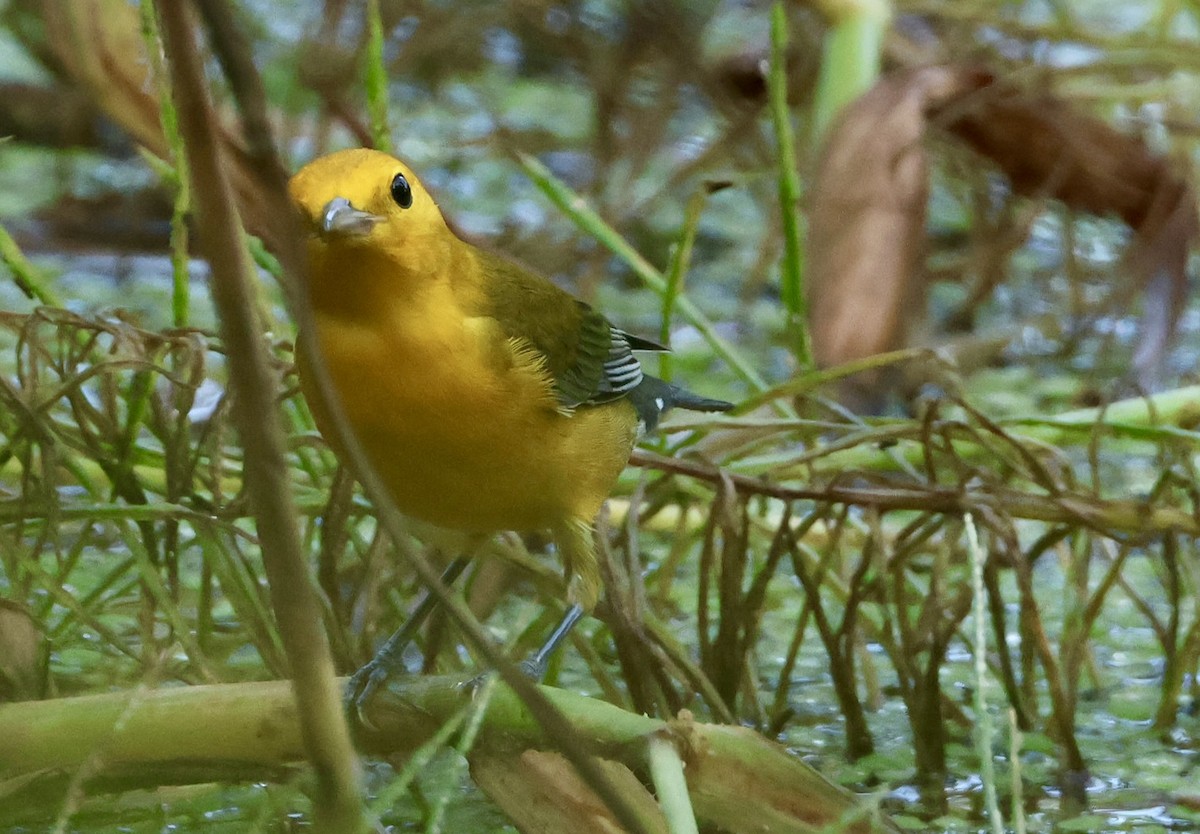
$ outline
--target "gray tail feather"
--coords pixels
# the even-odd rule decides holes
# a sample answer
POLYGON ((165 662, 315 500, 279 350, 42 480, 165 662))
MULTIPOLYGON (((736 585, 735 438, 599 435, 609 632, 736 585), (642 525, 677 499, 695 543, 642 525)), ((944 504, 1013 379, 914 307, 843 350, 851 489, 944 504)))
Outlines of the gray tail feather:
POLYGON ((716 399, 703 397, 654 377, 646 375, 638 386, 629 392, 629 399, 635 407, 639 417, 647 432, 652 431, 657 425, 662 415, 673 407, 678 407, 695 411, 714 412, 728 411, 734 407, 732 403, 716 399))
POLYGON ((671 385, 670 395, 667 399, 668 407, 673 406, 695 411, 710 412, 723 412, 728 411, 735 407, 733 403, 717 399, 700 396, 680 387, 671 385))

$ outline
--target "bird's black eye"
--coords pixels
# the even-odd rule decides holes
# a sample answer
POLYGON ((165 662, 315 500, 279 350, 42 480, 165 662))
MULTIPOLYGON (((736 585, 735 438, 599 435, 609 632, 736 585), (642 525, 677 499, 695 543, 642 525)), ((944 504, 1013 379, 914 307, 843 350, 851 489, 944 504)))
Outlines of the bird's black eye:
POLYGON ((403 174, 396 174, 391 184, 390 189, 391 195, 396 204, 403 209, 407 209, 411 207, 413 203, 413 196, 411 186, 403 174))

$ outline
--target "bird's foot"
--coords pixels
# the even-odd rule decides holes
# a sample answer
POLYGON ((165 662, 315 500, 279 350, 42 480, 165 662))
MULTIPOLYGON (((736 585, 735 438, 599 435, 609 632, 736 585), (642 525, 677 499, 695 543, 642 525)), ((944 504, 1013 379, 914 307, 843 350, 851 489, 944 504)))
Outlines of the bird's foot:
POLYGON ((382 652, 356 671, 348 681, 343 697, 343 705, 352 722, 371 729, 372 725, 365 717, 364 709, 377 690, 398 670, 382 652))
MULTIPOLYGON (((547 674, 549 662, 554 652, 583 614, 584 609, 579 605, 573 604, 567 610, 557 625, 540 648, 518 663, 517 666, 524 675, 535 683, 541 683, 547 674)), ((467 683, 474 689, 478 689, 482 676, 467 683)))
MULTIPOLYGON (((546 675, 548 664, 544 658, 540 659, 537 652, 516 664, 519 671, 526 677, 535 683, 540 683, 546 675)), ((492 671, 477 675, 463 682, 460 687, 470 690, 473 696, 478 693, 489 679, 499 677, 498 672, 492 671)))
POLYGON ((540 683, 544 678, 548 669, 548 659, 540 651, 532 654, 517 664, 519 669, 524 675, 532 680, 536 683, 540 683))

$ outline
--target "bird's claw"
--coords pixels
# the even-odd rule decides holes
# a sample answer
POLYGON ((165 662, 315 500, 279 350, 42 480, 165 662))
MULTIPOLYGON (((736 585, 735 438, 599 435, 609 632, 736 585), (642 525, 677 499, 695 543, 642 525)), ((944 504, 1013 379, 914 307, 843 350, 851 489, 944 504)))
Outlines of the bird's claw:
POLYGON ((474 676, 464 680, 458 684, 458 688, 467 692, 472 700, 476 697, 488 682, 488 681, 496 676, 496 672, 486 672, 474 676))
POLYGON ((536 683, 540 683, 546 675, 548 668, 548 664, 545 658, 538 655, 532 655, 519 662, 518 667, 523 674, 536 683))
POLYGON ((348 681, 343 700, 345 711, 353 718, 355 723, 371 730, 373 726, 364 714, 364 709, 380 686, 390 677, 392 670, 377 657, 358 669, 348 681))
MULTIPOLYGON (((526 677, 535 683, 541 683, 546 674, 548 665, 545 660, 540 658, 536 655, 532 655, 516 664, 519 671, 526 677)), ((489 679, 499 674, 493 671, 477 675, 461 683, 460 688, 469 689, 473 698, 489 679)))

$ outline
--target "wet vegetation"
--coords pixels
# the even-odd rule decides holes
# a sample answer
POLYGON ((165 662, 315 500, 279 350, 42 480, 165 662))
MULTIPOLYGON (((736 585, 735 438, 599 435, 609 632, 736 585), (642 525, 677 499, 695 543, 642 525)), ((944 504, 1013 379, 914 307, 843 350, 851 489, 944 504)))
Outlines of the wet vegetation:
MULTIPOLYGON (((670 741, 703 831, 867 830, 866 823, 918 831, 1188 831, 1200 824, 1196 777, 1200 659, 1197 308, 1188 291, 1198 225, 1195 197, 1200 11, 1193 3, 807 4, 634 2, 490 3, 197 2, 192 30, 214 110, 207 146, 181 103, 180 47, 161 35, 175 12, 111 0, 7 0, 0 18, 0 700, 0 825, 23 831, 288 830, 334 820, 325 780, 340 764, 309 769, 287 688, 277 684, 299 668, 277 570, 266 562, 262 452, 235 406, 242 357, 260 349, 272 410, 284 427, 287 494, 334 669, 346 675, 363 663, 423 594, 428 566, 455 556, 393 517, 341 467, 315 429, 294 377, 294 231, 282 218, 274 153, 288 171, 328 149, 365 144, 389 147, 420 171, 460 235, 517 257, 603 310, 622 328, 673 344, 649 369, 740 405, 732 415, 678 415, 639 447, 598 529, 606 596, 550 667, 551 707, 523 703, 502 686, 458 689, 490 664, 456 614, 438 614, 410 653, 413 679, 397 681, 368 711, 367 818, 404 831, 601 830, 599 797, 615 790, 652 831, 673 794, 653 739, 670 741), (225 278, 204 250, 219 206, 237 206, 255 264, 253 348, 235 348, 227 313, 209 295, 225 278), (565 763, 584 746, 601 754, 607 789, 565 763), (228 193, 184 164, 206 148, 220 162, 228 193), (806 766, 863 797, 853 804, 806 766), (567 717, 574 740, 556 730, 547 708, 567 717)), ((545 540, 503 533, 468 570, 465 603, 510 658, 533 649, 563 608, 564 580, 545 540)))

